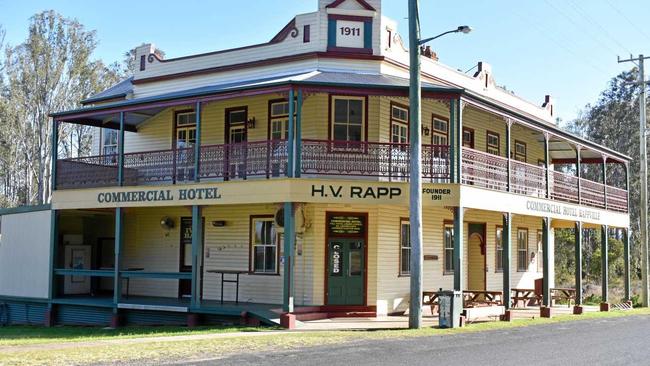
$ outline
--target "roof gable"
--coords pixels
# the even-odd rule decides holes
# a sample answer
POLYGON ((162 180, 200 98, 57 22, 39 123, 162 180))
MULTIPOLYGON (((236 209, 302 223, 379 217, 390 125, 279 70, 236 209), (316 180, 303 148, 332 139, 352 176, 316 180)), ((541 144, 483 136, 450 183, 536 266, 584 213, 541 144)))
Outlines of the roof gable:
POLYGON ((343 5, 351 5, 348 3, 356 3, 355 5, 359 6, 364 10, 376 11, 376 9, 369 4, 369 3, 364 0, 337 0, 326 6, 326 8, 340 8, 338 7, 349 9, 355 9, 348 6, 340 6, 343 5))

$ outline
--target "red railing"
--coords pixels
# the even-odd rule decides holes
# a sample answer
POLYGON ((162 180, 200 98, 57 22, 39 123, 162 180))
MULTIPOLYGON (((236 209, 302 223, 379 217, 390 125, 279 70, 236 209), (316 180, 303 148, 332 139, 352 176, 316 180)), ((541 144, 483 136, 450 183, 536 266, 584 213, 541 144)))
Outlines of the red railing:
MULTIPOLYGON (((370 177, 396 181, 407 181, 410 174, 410 152, 408 144, 303 140, 300 171, 305 176, 329 175, 334 176, 370 177)), ((272 178, 285 176, 288 162, 288 145, 286 140, 271 140, 267 141, 202 146, 200 150, 199 178, 204 179, 246 179, 250 177, 272 178)), ((508 162, 507 158, 463 147, 462 161, 463 165, 462 183, 500 191, 508 191, 508 183, 512 193, 538 197, 546 197, 546 168, 510 160, 510 182, 508 182, 508 162)), ((135 185, 163 183, 176 183, 193 181, 195 172, 194 148, 130 153, 124 155, 124 177, 126 185, 135 185)), ((580 178, 581 193, 578 197, 578 178, 574 175, 552 170, 549 174, 550 199, 626 212, 628 205, 628 191, 580 178)), ((117 182, 117 154, 58 160, 57 166, 57 189, 114 186, 117 182)), ((450 165, 449 145, 422 145, 422 174, 424 181, 449 183, 450 165)))
MULTIPOLYGON (((391 181, 404 181, 408 179, 410 172, 410 152, 408 144, 311 140, 302 140, 301 173, 305 175, 341 175, 363 177, 376 177, 385 178, 391 181)), ((433 182, 447 182, 449 178, 449 147, 445 145, 422 145, 422 173, 423 179, 433 182)))
POLYGON ((607 186, 607 208, 611 210, 622 212, 628 212, 628 193, 626 190, 610 186, 607 186))
POLYGON ((552 171, 550 175, 550 183, 551 198, 555 200, 559 200, 574 203, 579 203, 578 190, 578 179, 576 176, 556 171, 552 171))
POLYGON ((475 186, 502 191, 507 191, 508 179, 508 164, 507 159, 496 155, 490 154, 467 148, 463 148, 462 171, 463 169, 462 183, 475 186))

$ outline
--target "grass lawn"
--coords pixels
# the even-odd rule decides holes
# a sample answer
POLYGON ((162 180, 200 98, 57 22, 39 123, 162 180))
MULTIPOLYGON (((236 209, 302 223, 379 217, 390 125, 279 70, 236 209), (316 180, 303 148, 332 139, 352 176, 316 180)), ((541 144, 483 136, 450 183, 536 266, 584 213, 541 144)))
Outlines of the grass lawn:
POLYGON ((631 311, 614 311, 607 313, 589 313, 579 316, 564 315, 549 319, 536 319, 518 320, 511 322, 496 322, 476 323, 460 329, 446 329, 426 328, 418 330, 334 331, 304 332, 279 332, 271 335, 243 336, 223 338, 202 338, 195 340, 170 341, 139 339, 136 344, 132 338, 168 335, 186 335, 237 331, 237 328, 208 328, 192 330, 165 327, 157 328, 125 328, 115 331, 111 331, 92 328, 62 328, 46 329, 19 327, 0 328, 0 342, 5 342, 25 340, 29 335, 16 335, 24 328, 34 336, 38 336, 51 342, 86 342, 75 346, 53 349, 46 344, 37 345, 27 341, 9 346, 0 346, 0 365, 48 365, 112 363, 119 362, 148 363, 153 364, 165 361, 203 359, 201 358, 225 357, 237 353, 269 350, 276 351, 305 347, 368 339, 405 338, 473 332, 573 321, 631 316, 650 315, 650 309, 636 309, 631 311), (88 344, 87 342, 99 341, 107 339, 125 340, 124 344, 88 344))

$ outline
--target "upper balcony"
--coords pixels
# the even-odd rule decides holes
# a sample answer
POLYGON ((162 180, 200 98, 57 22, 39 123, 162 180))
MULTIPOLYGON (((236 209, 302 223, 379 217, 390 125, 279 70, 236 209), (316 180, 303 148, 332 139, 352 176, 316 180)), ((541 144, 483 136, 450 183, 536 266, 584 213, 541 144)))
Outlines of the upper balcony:
MULTIPOLYGON (((545 167, 530 164, 465 147, 462 151, 462 184, 499 191, 578 204, 620 212, 628 212, 628 191, 622 188, 587 179, 567 172, 552 170, 547 171, 545 167)), ((409 144, 313 140, 302 140, 298 165, 301 177, 329 176, 388 181, 407 181, 410 173, 410 155, 409 144)), ((267 141, 201 146, 198 164, 199 177, 201 181, 216 181, 277 178, 286 176, 288 162, 288 144, 286 140, 269 140, 267 141)), ((191 183, 195 181, 196 162, 193 148, 128 153, 124 155, 124 184, 128 186, 191 183)), ((116 186, 118 170, 118 155, 101 155, 96 156, 59 160, 57 164, 57 189, 72 189, 116 186)), ((450 183, 450 145, 422 145, 422 176, 425 183, 450 183)))

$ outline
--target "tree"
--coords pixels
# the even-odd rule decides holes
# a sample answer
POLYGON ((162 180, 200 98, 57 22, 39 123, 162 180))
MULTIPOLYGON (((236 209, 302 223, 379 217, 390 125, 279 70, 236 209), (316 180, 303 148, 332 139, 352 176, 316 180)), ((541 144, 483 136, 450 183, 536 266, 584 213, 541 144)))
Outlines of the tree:
MULTIPOLYGON (((54 11, 50 10, 36 14, 30 20, 28 36, 24 42, 14 47, 6 47, 4 69, 0 75, 2 99, 0 106, 0 128, 3 145, 1 164, 8 168, 4 178, 4 199, 10 204, 41 204, 48 201, 50 196, 50 168, 52 156, 51 143, 52 122, 48 115, 54 112, 78 107, 79 101, 117 82, 118 74, 115 67, 108 67, 101 61, 91 60, 92 53, 97 46, 96 33, 85 29, 77 20, 65 18, 54 11)), ((78 155, 88 149, 88 127, 64 124, 60 132, 64 156, 78 155)))

